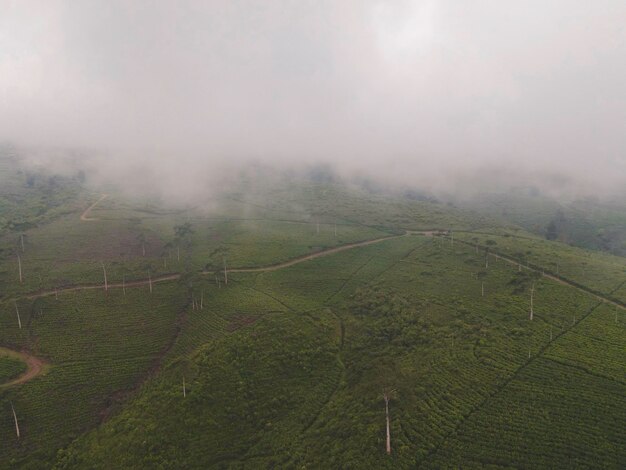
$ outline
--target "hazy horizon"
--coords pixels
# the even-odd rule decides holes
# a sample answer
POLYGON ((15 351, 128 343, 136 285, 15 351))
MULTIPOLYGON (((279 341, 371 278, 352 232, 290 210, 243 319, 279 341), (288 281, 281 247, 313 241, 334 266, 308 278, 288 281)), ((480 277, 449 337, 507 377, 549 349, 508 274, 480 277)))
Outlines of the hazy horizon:
POLYGON ((626 61, 625 3, 616 1, 557 1, 514 4, 488 1, 462 3, 451 1, 243 2, 124 2, 12 1, 0 4, 0 141, 16 145, 27 158, 58 169, 68 162, 67 149, 84 149, 71 155, 72 164, 87 168, 97 180, 149 186, 158 181, 165 195, 183 190, 190 197, 207 191, 207 186, 250 161, 286 169, 327 164, 344 177, 374 178, 384 184, 419 187, 432 192, 471 191, 529 183, 564 194, 615 195, 626 188, 626 61))

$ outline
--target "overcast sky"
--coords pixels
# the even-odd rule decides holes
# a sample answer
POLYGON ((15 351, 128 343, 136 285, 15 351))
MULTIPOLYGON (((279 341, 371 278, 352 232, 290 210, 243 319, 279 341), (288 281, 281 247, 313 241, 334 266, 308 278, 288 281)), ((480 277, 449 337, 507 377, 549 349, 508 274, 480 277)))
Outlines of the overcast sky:
POLYGON ((166 173, 183 161, 209 172, 227 162, 255 159, 271 163, 328 161, 347 173, 371 174, 405 183, 428 184, 455 181, 467 172, 496 167, 509 174, 557 174, 589 189, 623 188, 626 184, 626 8, 625 0, 542 0, 270 1, 146 1, 140 0, 60 1, 0 0, 0 140, 27 146, 61 146, 103 148, 124 157, 117 164, 152 165, 166 173))

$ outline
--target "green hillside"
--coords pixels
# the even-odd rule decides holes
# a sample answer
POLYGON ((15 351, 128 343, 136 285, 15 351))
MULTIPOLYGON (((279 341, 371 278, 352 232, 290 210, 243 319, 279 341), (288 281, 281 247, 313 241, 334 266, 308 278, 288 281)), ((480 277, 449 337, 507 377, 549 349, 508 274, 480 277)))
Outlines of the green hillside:
POLYGON ((186 209, 152 201, 137 201, 109 189, 106 197, 84 188, 79 178, 68 178, 39 216, 22 204, 6 202, 18 196, 47 204, 46 189, 15 179, 0 205, 2 219, 22 217, 23 225, 5 224, 0 235, 0 345, 14 355, 0 355, 0 468, 530 468, 624 468, 626 457, 626 263, 622 257, 570 246, 450 205, 379 194, 338 182, 292 181, 278 177, 264 182, 249 179, 206 202, 186 209), (389 393, 391 456, 385 452, 385 392, 389 393))

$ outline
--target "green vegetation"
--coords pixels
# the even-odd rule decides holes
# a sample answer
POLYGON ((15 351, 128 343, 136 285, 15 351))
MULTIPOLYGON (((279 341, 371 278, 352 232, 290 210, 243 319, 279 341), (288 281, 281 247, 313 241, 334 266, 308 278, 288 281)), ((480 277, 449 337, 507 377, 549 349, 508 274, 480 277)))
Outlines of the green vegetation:
POLYGON ((468 201, 459 201, 462 206, 492 217, 497 217, 507 224, 515 224, 542 237, 588 249, 604 251, 615 255, 626 256, 626 206, 623 201, 601 201, 590 198, 563 202, 539 193, 536 189, 519 189, 503 193, 483 194, 468 201))
MULTIPOLYGON (((100 196, 82 191, 75 178, 78 189, 39 219, 25 212, 31 228, 7 229, 0 240, 0 346, 15 351, 26 350, 44 362, 44 367, 26 383, 0 388, 0 468, 621 468, 626 460, 626 365, 626 309, 601 300, 626 300, 626 263, 623 258, 576 248, 510 227, 502 227, 467 211, 429 201, 415 201, 327 183, 271 181, 267 187, 247 181, 215 200, 211 210, 165 208, 156 202, 134 202, 119 195, 106 197, 91 210, 88 221, 80 221, 80 213, 100 196), (390 389, 391 455, 385 453, 385 409, 382 394, 390 389), (378 242, 307 259, 306 255, 374 238, 378 242), (410 234, 404 230, 451 229, 453 237, 410 234), (498 253, 522 261, 524 266, 495 257, 498 253), (23 268, 23 283, 19 282, 17 254, 23 268), (20 438, 16 436, 13 409, 19 422, 20 438)), ((24 372, 25 365, 0 354, 0 385, 24 372)), ((25 183, 15 180, 12 192, 25 183)))
POLYGON ((530 265, 546 272, 554 274, 597 292, 617 299, 623 302, 626 301, 622 289, 626 274, 626 258, 614 256, 599 252, 593 252, 555 242, 550 242, 519 231, 512 233, 508 231, 495 231, 490 233, 482 232, 460 232, 455 234, 456 239, 464 241, 470 244, 489 248, 490 252, 506 255, 520 262, 523 266, 530 265))
POLYGON ((21 361, 15 358, 8 356, 2 355, 2 351, 0 351, 0 384, 7 382, 23 374, 26 370, 26 365, 21 361))

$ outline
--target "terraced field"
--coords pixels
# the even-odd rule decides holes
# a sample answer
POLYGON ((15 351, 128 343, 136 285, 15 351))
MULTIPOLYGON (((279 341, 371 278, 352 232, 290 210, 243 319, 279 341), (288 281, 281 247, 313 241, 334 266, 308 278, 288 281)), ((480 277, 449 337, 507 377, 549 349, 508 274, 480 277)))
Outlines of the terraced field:
MULTIPOLYGON (((15 351, 26 351, 43 362, 40 372, 25 382, 0 388, 0 468, 511 468, 621 468, 626 461, 625 409, 626 310, 619 304, 626 285, 624 260, 545 241, 522 232, 498 229, 469 213, 431 202, 400 201, 322 184, 295 189, 287 188, 227 195, 219 209, 193 208, 171 210, 152 202, 136 204, 112 195, 95 205, 81 221, 80 214, 99 197, 93 193, 58 209, 71 211, 24 231, 5 233, 0 254, 0 345, 15 351), (392 455, 386 455, 383 390, 390 391, 392 455), (451 228, 455 237, 404 232, 451 228), (18 279, 17 253, 23 270, 23 283, 18 279), (511 263, 496 254, 521 261, 511 263)), ((0 354, 0 384, 24 373, 25 364, 0 354)))
MULTIPOLYGON (((487 413, 502 413, 497 406, 537 364, 543 364, 554 350, 568 341, 601 310, 592 296, 555 281, 519 272, 514 265, 501 261, 484 270, 484 255, 462 246, 452 249, 425 237, 413 236, 391 240, 271 272, 231 275, 234 285, 210 295, 206 314, 196 310, 193 327, 179 335, 182 348, 205 343, 183 365, 173 361, 168 377, 147 384, 141 397, 108 424, 75 443, 62 458, 61 466, 85 465, 106 466, 113 443, 120 457, 116 464, 135 466, 148 462, 168 466, 224 465, 261 466, 304 465, 360 468, 373 462, 380 467, 439 466, 449 462, 471 466, 500 465, 507 460, 498 439, 482 439, 469 458, 468 443, 477 439, 475 420, 487 413), (237 406, 224 416, 201 398, 207 391, 203 375, 217 369, 237 376, 248 397, 276 404, 276 414, 255 413, 244 420, 263 432, 259 441, 238 440, 229 453, 186 436, 185 455, 160 450, 164 442, 151 442, 149 461, 146 453, 131 455, 132 444, 151 437, 137 430, 128 441, 122 436, 123 422, 143 422, 143 414, 153 406, 160 425, 174 430, 178 422, 203 416, 215 426, 201 429, 203 437, 219 443, 225 429, 227 437, 237 406), (257 354, 262 351, 264 364, 300 358, 299 345, 288 353, 280 325, 288 319, 321 329, 315 344, 329 365, 313 367, 308 360, 299 359, 299 369, 322 374, 310 377, 320 401, 299 398, 298 418, 281 412, 280 404, 292 388, 281 382, 288 372, 280 367, 258 370, 257 354), (392 430, 395 450, 391 459, 384 455, 380 391, 385 385, 394 387, 392 430), (237 348, 229 353, 221 350, 221 345, 245 337, 269 341, 261 348, 237 348), (193 404, 165 398, 180 394, 182 372, 188 374, 189 397, 194 396, 193 404), (228 319, 213 313, 227 311, 239 318, 246 314, 245 327, 228 328, 228 319), (529 290, 535 281, 534 319, 529 321, 529 290), (249 301, 262 316, 252 320, 249 301), (264 389, 266 383, 274 384, 272 399, 264 389), (211 350, 210 363, 205 351, 211 350)), ((535 461, 542 466, 551 466, 576 446, 573 433, 568 438, 570 443, 551 456, 536 441, 544 434, 558 431, 546 422, 528 439, 536 448, 522 460, 509 460, 523 466, 535 461)), ((621 457, 613 451, 595 455, 603 465, 613 466, 621 457)), ((226 396, 222 383, 232 388, 232 381, 215 380, 210 387, 211 393, 226 396)), ((549 360, 555 377, 566 376, 570 366, 549 360)), ((558 386, 546 390, 545 406, 559 399, 558 386)), ((579 460, 567 460, 585 466, 584 456, 595 444, 588 442, 579 460)), ((521 417, 527 404, 519 397, 513 397, 521 417)), ((618 433, 606 445, 623 442, 623 434, 618 433)), ((624 329, 613 332, 623 339, 624 329)), ((614 390, 601 399, 610 401, 614 390)), ((494 433, 499 428, 483 425, 494 433)), ((525 430, 521 420, 517 433, 525 430)))
POLYGON ((484 233, 460 232, 455 235, 457 239, 489 248, 490 251, 502 253, 513 257, 524 265, 529 264, 589 288, 604 295, 611 296, 621 301, 626 302, 624 295, 624 283, 626 276, 626 258, 611 255, 599 252, 593 252, 555 242, 551 242, 537 237, 524 234, 516 235, 506 232, 497 231, 493 233, 484 233))

